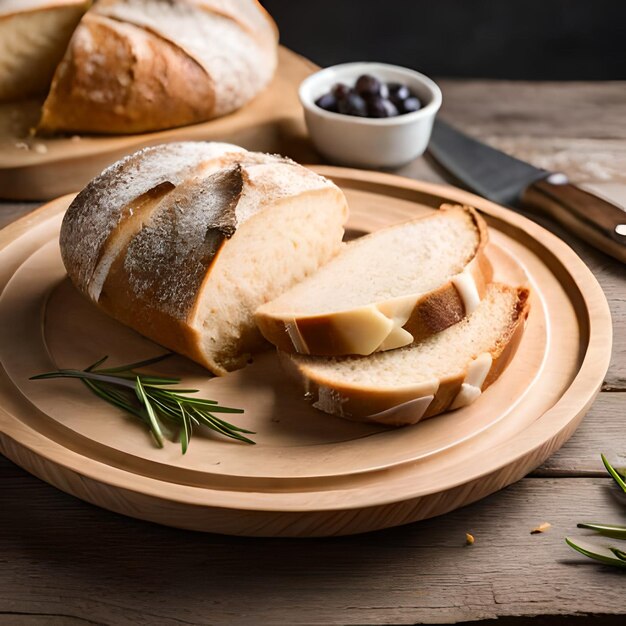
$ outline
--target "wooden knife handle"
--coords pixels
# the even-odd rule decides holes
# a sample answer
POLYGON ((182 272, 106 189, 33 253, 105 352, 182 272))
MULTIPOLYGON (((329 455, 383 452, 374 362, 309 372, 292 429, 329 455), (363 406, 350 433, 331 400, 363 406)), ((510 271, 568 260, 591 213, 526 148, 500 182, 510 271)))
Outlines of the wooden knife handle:
POLYGON ((530 185, 522 195, 521 203, 548 216, 591 245, 621 261, 626 263, 626 211, 611 203, 568 182, 564 174, 553 174, 530 185))

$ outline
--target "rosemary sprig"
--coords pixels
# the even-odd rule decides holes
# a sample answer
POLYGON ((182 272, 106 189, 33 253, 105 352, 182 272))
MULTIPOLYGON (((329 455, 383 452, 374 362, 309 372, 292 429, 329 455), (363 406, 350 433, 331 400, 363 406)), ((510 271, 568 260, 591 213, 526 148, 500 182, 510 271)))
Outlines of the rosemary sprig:
MULTIPOLYGON (((608 565, 626 568, 626 552, 612 544, 615 542, 606 542, 602 545, 581 539, 574 539, 566 537, 565 541, 571 547, 583 555, 608 565)), ((579 523, 576 527, 594 531, 599 535, 609 539, 626 540, 626 526, 597 523, 579 523)), ((624 493, 626 493, 626 481, 621 473, 610 464, 603 453, 601 456, 603 463, 609 474, 624 493)))
POLYGON ((221 406, 215 401, 189 396, 199 391, 195 389, 180 389, 174 390, 169 387, 180 382, 178 378, 141 374, 134 370, 161 362, 172 354, 170 353, 142 361, 112 368, 99 368, 107 360, 106 356, 83 370, 63 369, 34 376, 30 380, 37 380, 57 378, 77 378, 93 393, 110 404, 124 410, 142 420, 149 428, 158 447, 163 447, 164 438, 162 428, 162 421, 170 422, 179 427, 179 438, 183 455, 187 451, 192 435, 193 427, 203 425, 226 437, 250 444, 256 443, 244 435, 254 432, 236 426, 217 417, 217 413, 243 413, 242 409, 221 406))

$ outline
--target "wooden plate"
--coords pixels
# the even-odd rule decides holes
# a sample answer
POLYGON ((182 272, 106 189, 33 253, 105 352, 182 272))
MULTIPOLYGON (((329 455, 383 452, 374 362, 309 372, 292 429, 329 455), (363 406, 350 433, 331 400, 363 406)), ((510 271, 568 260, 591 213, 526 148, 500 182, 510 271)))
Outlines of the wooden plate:
POLYGON ((182 374, 186 384, 201 388, 205 396, 246 409, 238 422, 257 431, 255 447, 197 433, 185 457, 175 441, 157 450, 142 426, 98 400, 75 381, 28 381, 30 375, 59 367, 83 367, 106 354, 118 364, 157 354, 163 349, 110 319, 78 295, 65 276, 57 244, 60 222, 71 197, 60 198, 0 232, 0 451, 24 468, 56 486, 83 499, 124 514, 184 528, 244 535, 306 536, 357 533, 405 523, 437 515, 476 500, 524 476, 561 446, 574 431, 599 389, 608 366, 611 347, 611 324, 607 301, 592 274, 568 246, 537 225, 508 210, 460 190, 371 172, 318 166, 317 170, 336 181, 346 192, 351 206, 351 236, 424 213, 446 201, 474 204, 488 217, 491 239, 487 252, 496 269, 496 278, 512 283, 528 282, 532 288, 531 315, 519 351, 503 376, 475 404, 411 427, 393 430, 345 421, 314 411, 282 374, 272 353, 260 354, 248 368, 222 378, 209 379, 202 368, 178 356, 158 367, 160 371, 182 374))
POLYGON ((20 200, 42 200, 77 191, 109 164, 142 147, 166 142, 190 140, 217 140, 235 143, 251 150, 284 154, 302 162, 318 162, 318 158, 306 139, 305 126, 297 92, 300 82, 307 76, 318 69, 316 65, 284 47, 280 47, 278 68, 272 83, 250 103, 232 114, 204 123, 162 131, 137 135, 56 137, 47 139, 29 136, 29 129, 37 125, 41 102, 34 100, 26 102, 0 104, 0 198, 20 200))

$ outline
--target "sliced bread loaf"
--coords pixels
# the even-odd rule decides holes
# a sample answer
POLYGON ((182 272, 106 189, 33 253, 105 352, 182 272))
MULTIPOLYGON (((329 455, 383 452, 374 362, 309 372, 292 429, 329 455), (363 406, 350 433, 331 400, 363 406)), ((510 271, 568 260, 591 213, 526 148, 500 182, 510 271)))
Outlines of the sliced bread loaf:
POLYGON ((73 201, 63 220, 60 242, 64 265, 77 288, 112 316, 159 343, 193 359, 219 375, 243 366, 252 353, 267 346, 253 321, 255 308, 309 275, 338 252, 342 245, 343 225, 348 216, 344 194, 331 182, 284 157, 248 152, 231 144, 199 143, 169 144, 148 148, 119 161, 91 182, 73 201))
POLYGON ((353 420, 374 422, 390 425, 414 424, 423 418, 470 404, 500 375, 517 348, 529 309, 528 299, 529 293, 526 288, 513 288, 494 283, 488 287, 485 297, 475 311, 464 320, 435 335, 409 346, 364 357, 355 356, 328 358, 281 353, 282 362, 304 382, 306 396, 312 399, 314 406, 322 411, 353 420))
POLYGON ((328 356, 353 354, 366 355, 379 351, 401 347, 445 329, 476 309, 492 276, 491 267, 483 252, 488 239, 487 228, 482 218, 470 207, 443 205, 440 210, 427 216, 378 231, 348 244, 337 256, 314 275, 258 309, 255 320, 264 336, 282 351, 328 356))

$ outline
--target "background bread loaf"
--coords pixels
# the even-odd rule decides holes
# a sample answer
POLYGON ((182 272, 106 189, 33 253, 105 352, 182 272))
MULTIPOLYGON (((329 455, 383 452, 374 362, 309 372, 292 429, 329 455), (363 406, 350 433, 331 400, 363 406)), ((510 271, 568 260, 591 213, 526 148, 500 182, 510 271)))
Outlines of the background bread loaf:
POLYGON ((226 114, 242 106, 258 93, 271 79, 277 63, 277 30, 272 20, 255 0, 99 0, 85 15, 74 32, 64 57, 56 71, 50 92, 44 104, 39 130, 45 132, 137 133, 196 123, 226 114))
POLYGON ((169 144, 147 148, 116 163, 91 182, 74 200, 64 218, 60 239, 63 261, 70 277, 77 288, 114 317, 161 344, 199 362, 219 375, 244 365, 250 354, 266 345, 254 323, 253 314, 257 307, 315 271, 339 251, 348 208, 343 194, 333 183, 283 157, 248 152, 230 144, 200 143, 169 144))

